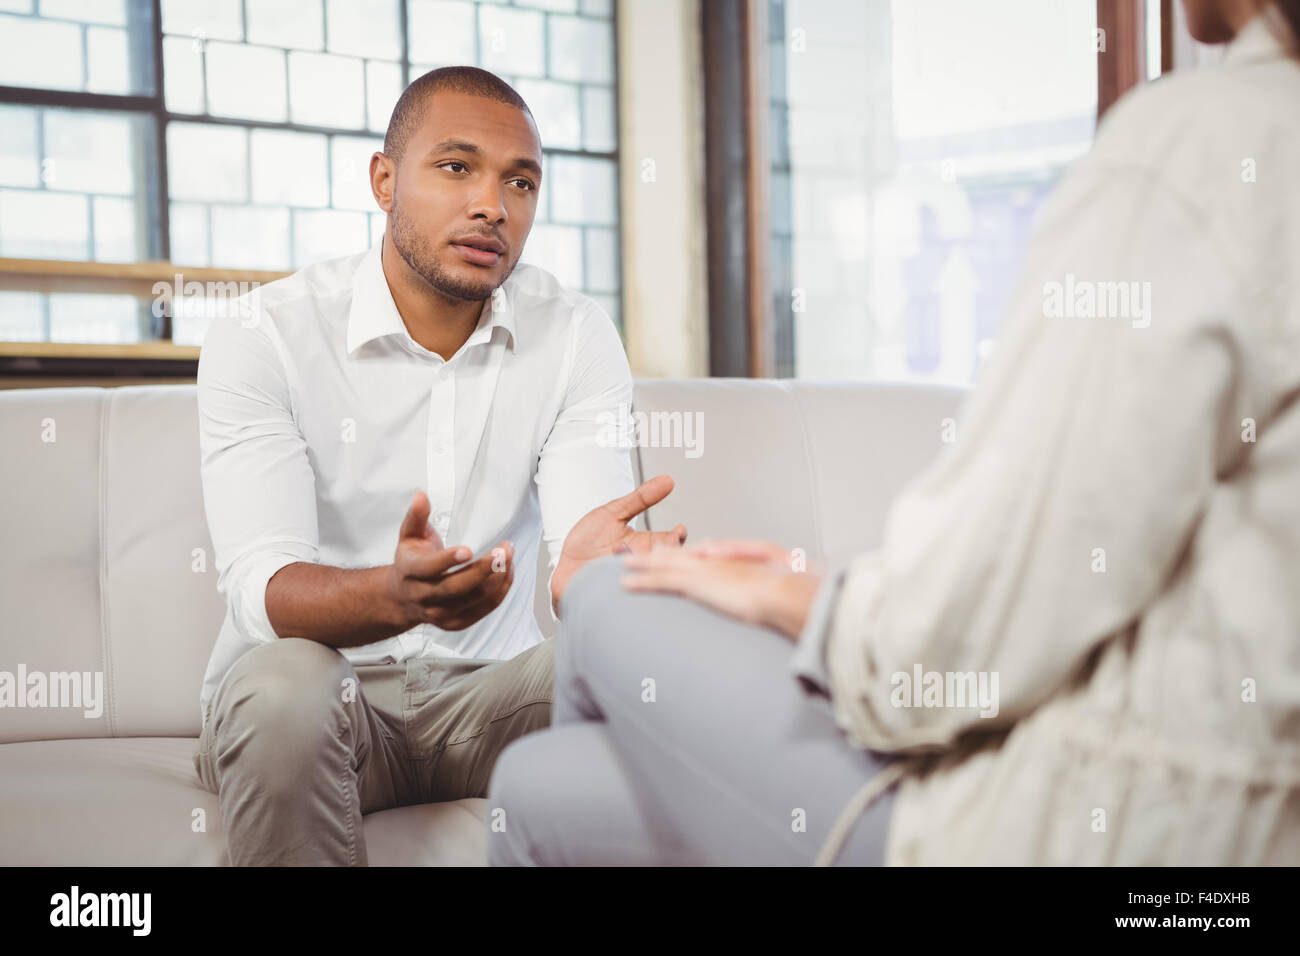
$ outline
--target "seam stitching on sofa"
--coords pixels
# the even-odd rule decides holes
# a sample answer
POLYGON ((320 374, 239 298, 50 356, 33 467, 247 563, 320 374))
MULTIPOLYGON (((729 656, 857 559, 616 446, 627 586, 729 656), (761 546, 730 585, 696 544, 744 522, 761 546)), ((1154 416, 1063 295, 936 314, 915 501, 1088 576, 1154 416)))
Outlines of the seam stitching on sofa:
POLYGON ((107 466, 109 425, 112 404, 114 400, 114 389, 104 389, 101 407, 98 489, 99 508, 98 537, 99 586, 101 611, 101 647, 106 686, 109 700, 105 711, 108 716, 109 737, 117 737, 117 699, 113 679, 109 618, 107 555, 107 511, 108 501, 107 486, 108 470, 107 466))
POLYGON ((800 434, 806 463, 810 479, 811 506, 812 520, 818 545, 819 558, 825 563, 828 559, 820 513, 817 503, 820 499, 817 470, 808 435, 808 424, 802 398, 792 385, 787 385, 787 389, 793 399, 800 428, 800 434))
MULTIPOLYGON (((639 440, 633 442, 632 458, 633 478, 637 488, 644 482, 644 467, 639 440)), ((651 532, 651 509, 647 509, 642 516, 646 532, 651 532)), ((635 423, 634 415, 637 410, 635 387, 634 385, 632 401, 629 410, 635 423)))

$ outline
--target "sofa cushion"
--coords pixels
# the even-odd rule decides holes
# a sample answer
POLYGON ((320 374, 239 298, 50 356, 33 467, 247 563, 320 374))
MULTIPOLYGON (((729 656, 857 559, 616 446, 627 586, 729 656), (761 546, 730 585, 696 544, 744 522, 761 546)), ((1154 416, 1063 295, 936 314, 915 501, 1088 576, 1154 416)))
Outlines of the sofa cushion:
MULTIPOLYGON (((20 742, 0 745, 0 866, 228 865, 218 799, 200 786, 192 762, 196 739, 153 737, 20 742), (195 832, 196 810, 203 810, 204 832, 195 832)), ((371 865, 483 865, 486 861, 486 799, 465 800, 392 809, 366 815, 363 826, 371 865)))
POLYGON ((944 418, 956 419, 965 389, 929 385, 736 379, 638 381, 634 408, 646 416, 639 463, 644 478, 667 472, 677 480, 674 493, 650 511, 650 526, 660 531, 685 523, 691 542, 708 538, 761 538, 804 551, 808 558, 836 565, 880 543, 889 505, 905 483, 938 456, 944 447, 944 418), (672 442, 675 437, 691 437, 694 447, 672 442), (688 434, 685 423, 693 415, 696 428, 688 434))

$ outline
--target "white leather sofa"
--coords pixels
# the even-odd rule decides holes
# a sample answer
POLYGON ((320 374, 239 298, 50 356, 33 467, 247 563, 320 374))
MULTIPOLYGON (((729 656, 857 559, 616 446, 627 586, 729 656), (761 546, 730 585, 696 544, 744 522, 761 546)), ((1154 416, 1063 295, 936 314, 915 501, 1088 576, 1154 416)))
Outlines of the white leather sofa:
MULTIPOLYGON (((0 707, 0 865, 195 865, 228 863, 217 798, 200 787, 191 761, 200 725, 198 698, 202 674, 223 615, 201 499, 195 388, 163 386, 0 390, 0 671, 103 673, 102 714, 65 707, 0 707)), ((635 455, 640 475, 671 473, 678 489, 650 515, 651 528, 686 523, 691 537, 760 537, 805 550, 811 560, 838 562, 879 541, 888 502, 902 484, 940 451, 942 421, 956 415, 960 390, 928 387, 704 379, 638 381, 635 407, 650 416, 644 442, 671 442, 675 412, 704 428, 682 433, 692 447, 641 447, 635 455)), ((375 812, 364 819, 370 861, 376 865, 455 865, 484 863, 486 799, 471 799, 375 812)), ((549 634, 551 620, 539 593, 539 618, 549 634)))

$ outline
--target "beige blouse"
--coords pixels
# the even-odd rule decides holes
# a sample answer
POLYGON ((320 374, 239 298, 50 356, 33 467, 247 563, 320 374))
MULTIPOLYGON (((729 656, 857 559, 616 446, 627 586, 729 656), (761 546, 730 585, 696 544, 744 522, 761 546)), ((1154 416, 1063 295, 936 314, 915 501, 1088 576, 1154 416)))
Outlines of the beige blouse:
POLYGON ((1258 16, 1237 36, 1217 70, 1168 76, 1124 98, 1104 119, 1092 152, 1072 169, 1046 207, 992 357, 960 417, 958 440, 893 502, 881 548, 856 559, 831 584, 801 639, 796 665, 809 677, 825 662, 835 719, 853 745, 903 757, 848 805, 822 854, 827 862, 863 805, 899 780, 885 858, 891 864, 1300 864, 1300 170, 1300 63, 1280 18, 1258 16))

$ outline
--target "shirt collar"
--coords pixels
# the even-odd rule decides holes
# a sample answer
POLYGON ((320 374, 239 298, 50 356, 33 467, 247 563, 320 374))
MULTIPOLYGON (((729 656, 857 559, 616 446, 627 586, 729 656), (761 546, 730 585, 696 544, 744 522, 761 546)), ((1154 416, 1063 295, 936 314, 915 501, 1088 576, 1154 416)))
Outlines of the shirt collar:
POLYGON ((1222 63, 1235 64, 1297 55, 1297 42, 1284 16, 1275 4, 1270 4, 1267 8, 1255 16, 1242 27, 1226 49, 1222 63))
MULTIPOLYGON (((354 276, 351 303, 348 317, 346 347, 349 355, 369 341, 391 335, 400 336, 411 350, 432 355, 412 338, 396 306, 383 271, 381 239, 364 257, 354 276)), ((515 343, 515 330, 513 300, 513 285, 508 278, 484 304, 476 327, 461 350, 491 340, 497 327, 505 329, 508 345, 513 348, 515 343)))

